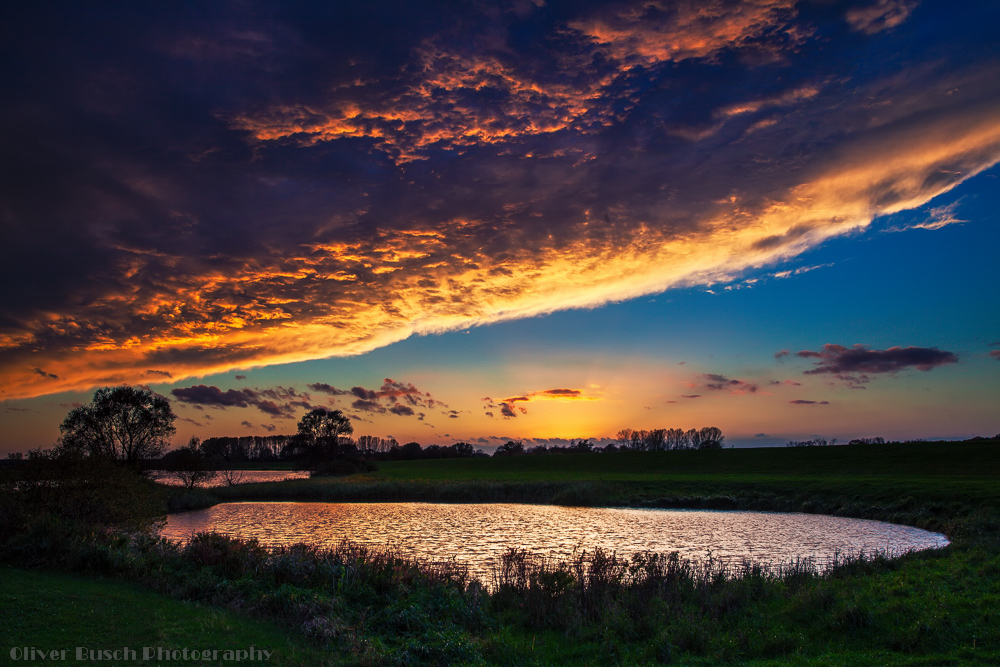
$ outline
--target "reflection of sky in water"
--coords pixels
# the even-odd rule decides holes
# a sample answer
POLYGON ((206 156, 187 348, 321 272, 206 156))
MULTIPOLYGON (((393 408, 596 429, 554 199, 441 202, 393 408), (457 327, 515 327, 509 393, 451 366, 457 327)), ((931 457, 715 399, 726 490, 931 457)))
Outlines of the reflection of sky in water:
MULTIPOLYGON (((237 483, 242 484, 264 482, 274 482, 292 479, 301 479, 309 477, 309 471, 253 470, 232 472, 243 473, 237 483)), ((171 486, 180 486, 184 484, 172 472, 163 470, 153 470, 154 478, 160 483, 171 486)), ((220 476, 199 485, 205 487, 226 486, 227 482, 222 476, 220 471, 220 476)))
POLYGON ((346 503, 247 502, 222 504, 206 509, 170 515, 162 534, 171 539, 184 539, 193 532, 212 530, 248 538, 253 537, 268 545, 285 545, 301 542, 330 547, 345 539, 371 546, 389 545, 427 561, 455 560, 469 565, 474 574, 486 579, 497 556, 512 546, 559 559, 570 556, 574 550, 601 548, 625 556, 641 551, 678 552, 684 559, 701 560, 709 553, 721 560, 746 557, 776 564, 809 557, 822 564, 834 555, 876 550, 895 552, 946 546, 945 536, 909 527, 873 521, 818 515, 744 512, 589 508, 510 504, 346 503))

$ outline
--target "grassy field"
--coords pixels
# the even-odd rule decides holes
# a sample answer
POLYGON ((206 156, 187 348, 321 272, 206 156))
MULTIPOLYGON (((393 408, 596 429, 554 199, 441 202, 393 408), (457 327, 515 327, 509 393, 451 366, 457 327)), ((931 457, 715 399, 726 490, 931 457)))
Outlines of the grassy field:
MULTIPOLYGON (((0 636, 4 641, 0 662, 6 665, 13 647, 34 647, 41 650, 66 649, 65 659, 43 659, 44 664, 81 664, 76 655, 76 648, 112 650, 130 647, 141 659, 143 648, 248 650, 252 646, 272 652, 269 664, 310 666, 335 663, 331 655, 296 633, 289 633, 287 629, 231 611, 173 599, 135 584, 103 578, 88 578, 77 575, 0 567, 0 636)), ((196 661, 200 664, 226 664, 220 660, 196 661)), ((177 663, 153 660, 141 663, 148 665, 177 663)), ((21 659, 17 663, 32 664, 37 661, 21 659)), ((129 660, 118 660, 116 664, 129 664, 129 660)))
POLYGON ((1000 441, 975 441, 971 442, 929 442, 831 447, 761 448, 651 452, 621 452, 608 455, 552 455, 379 462, 379 476, 388 479, 464 480, 485 479, 499 480, 594 481, 646 481, 671 477, 728 477, 739 478, 765 476, 843 478, 874 477, 986 479, 1000 474, 1000 441))

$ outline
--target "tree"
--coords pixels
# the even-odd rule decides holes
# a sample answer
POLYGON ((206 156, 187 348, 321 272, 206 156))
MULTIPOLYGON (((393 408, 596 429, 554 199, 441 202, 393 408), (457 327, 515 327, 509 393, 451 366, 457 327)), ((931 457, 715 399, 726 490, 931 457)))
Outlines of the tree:
POLYGON ((496 449, 493 455, 494 457, 523 455, 526 452, 522 441, 508 441, 496 449))
POLYGON ((349 419, 339 410, 328 410, 321 408, 316 408, 305 415, 298 424, 298 432, 321 447, 327 458, 334 458, 338 453, 340 435, 351 435, 354 430, 349 419))
POLYGON ((698 447, 701 449, 719 449, 723 448, 725 441, 725 437, 720 429, 716 427, 703 427, 699 433, 699 442, 698 447))
POLYGON ((91 403, 72 409, 60 426, 60 449, 124 463, 134 468, 140 460, 158 458, 167 446, 168 440, 176 431, 173 423, 176 418, 167 399, 147 389, 123 385, 114 387, 104 387, 97 390, 91 403))
POLYGON ((193 489, 202 483, 211 481, 216 478, 218 474, 212 467, 201 446, 201 440, 194 435, 187 445, 172 451, 163 457, 163 465, 172 471, 173 475, 188 489, 193 489))

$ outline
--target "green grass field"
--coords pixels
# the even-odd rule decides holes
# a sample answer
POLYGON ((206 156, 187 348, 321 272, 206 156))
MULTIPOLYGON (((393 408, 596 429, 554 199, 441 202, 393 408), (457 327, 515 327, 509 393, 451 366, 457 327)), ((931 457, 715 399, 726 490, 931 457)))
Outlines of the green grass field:
MULTIPOLYGON (((156 648, 246 650, 251 646, 273 652, 268 664, 309 666, 335 663, 335 657, 287 629, 231 611, 173 599, 135 584, 103 578, 0 567, 0 635, 5 643, 0 648, 0 664, 7 664, 13 647, 32 647, 43 650, 66 649, 65 659, 11 660, 9 664, 96 664, 77 660, 76 648, 110 650, 132 648, 141 659, 144 647, 156 648)), ((178 664, 173 661, 132 662, 128 660, 110 661, 116 664, 178 664)), ((227 664, 221 659, 200 661, 195 664, 227 664)))
POLYGON ((799 479, 814 478, 834 479, 857 478, 949 478, 955 480, 988 480, 1000 474, 1000 441, 975 441, 971 442, 931 442, 833 447, 759 448, 654 452, 621 452, 608 455, 553 455, 379 462, 379 476, 386 479, 401 480, 421 479, 435 481, 447 480, 648 481, 670 478, 716 478, 749 479, 774 476, 799 479))

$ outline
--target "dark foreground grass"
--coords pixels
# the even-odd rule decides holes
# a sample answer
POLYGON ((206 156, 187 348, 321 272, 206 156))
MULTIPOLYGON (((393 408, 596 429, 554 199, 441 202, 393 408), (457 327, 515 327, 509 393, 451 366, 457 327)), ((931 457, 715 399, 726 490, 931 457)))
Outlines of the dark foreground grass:
MULTIPOLYGON (((77 659, 78 647, 88 659, 92 650, 116 651, 129 646, 141 659, 145 647, 150 647, 154 659, 141 663, 148 665, 170 664, 174 661, 156 661, 156 649, 220 649, 220 660, 197 661, 201 664, 224 664, 224 650, 245 651, 252 647, 269 651, 271 664, 310 666, 336 663, 336 658, 299 635, 272 623, 255 620, 237 612, 173 599, 133 583, 102 578, 87 578, 77 575, 0 567, 0 635, 4 642, 0 663, 87 664, 77 659), (48 652, 54 649, 66 649, 66 659, 11 660, 10 650, 15 647, 34 647, 48 652)), ((120 665, 131 661, 119 660, 120 665)))

